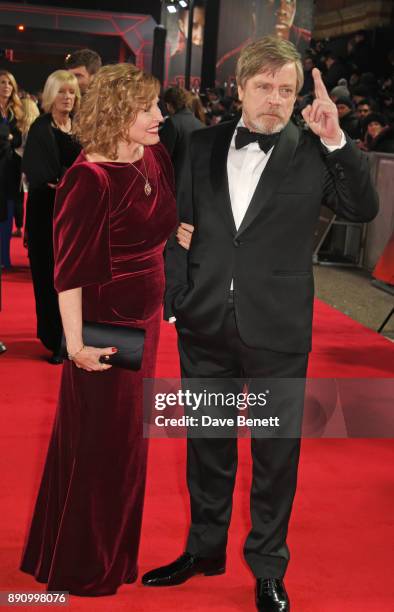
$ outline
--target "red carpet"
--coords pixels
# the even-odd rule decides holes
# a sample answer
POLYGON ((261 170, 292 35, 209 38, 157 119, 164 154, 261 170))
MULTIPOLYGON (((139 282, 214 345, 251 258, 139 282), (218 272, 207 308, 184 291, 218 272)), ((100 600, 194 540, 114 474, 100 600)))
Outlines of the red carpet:
MULTIPOLYGON (((394 599, 393 564, 394 507, 393 480, 394 446, 391 440, 325 440, 304 440, 298 489, 289 538, 292 554, 287 580, 293 612, 392 612, 394 599)), ((34 305, 26 258, 19 239, 13 239, 15 271, 3 275, 3 311, 0 315, 0 338, 8 345, 8 352, 0 357, 1 437, 1 525, 0 590, 42 591, 44 587, 17 570, 26 529, 40 477, 55 408, 60 369, 44 362, 44 351, 35 337, 34 305)), ((254 611, 253 579, 242 558, 242 544, 248 529, 248 502, 250 475, 249 442, 241 439, 239 469, 228 553, 228 569, 226 575, 209 578, 197 577, 182 586, 166 589, 150 590, 138 584, 122 587, 117 596, 98 599, 71 598, 71 611, 205 611, 254 611)), ((171 560, 182 551, 188 519, 188 510, 184 474, 185 441, 151 440, 148 480, 140 559, 140 572, 171 560)), ((321 302, 316 302, 314 348, 308 373, 314 377, 394 377, 394 345, 321 302)), ((157 376, 178 376, 175 333, 172 327, 163 324, 157 376)))

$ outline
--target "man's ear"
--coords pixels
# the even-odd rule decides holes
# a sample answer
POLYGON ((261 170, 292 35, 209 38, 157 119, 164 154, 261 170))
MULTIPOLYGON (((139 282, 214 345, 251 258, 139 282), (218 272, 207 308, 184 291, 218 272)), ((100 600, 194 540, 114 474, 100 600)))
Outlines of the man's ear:
POLYGON ((244 93, 244 91, 241 85, 238 85, 237 89, 238 93, 238 97, 240 101, 243 101, 244 93))

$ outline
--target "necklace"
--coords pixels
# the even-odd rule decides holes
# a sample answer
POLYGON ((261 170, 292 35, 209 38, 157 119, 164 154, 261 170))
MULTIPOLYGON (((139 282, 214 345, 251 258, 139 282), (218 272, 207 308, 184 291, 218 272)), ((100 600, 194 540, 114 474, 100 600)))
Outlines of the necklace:
POLYGON ((69 118, 67 123, 69 127, 65 129, 62 128, 56 121, 52 115, 52 122, 54 126, 55 127, 61 131, 67 134, 70 134, 72 131, 72 125, 71 118, 69 118))
POLYGON ((4 108, 0 102, 1 116, 5 119, 7 119, 8 115, 8 106, 7 104, 4 108))
POLYGON ((145 194, 148 198, 151 195, 152 191, 152 187, 149 181, 148 174, 144 158, 143 156, 142 159, 144 165, 145 171, 145 175, 136 167, 134 163, 130 162, 129 162, 135 169, 143 178, 145 182, 144 189, 145 194))

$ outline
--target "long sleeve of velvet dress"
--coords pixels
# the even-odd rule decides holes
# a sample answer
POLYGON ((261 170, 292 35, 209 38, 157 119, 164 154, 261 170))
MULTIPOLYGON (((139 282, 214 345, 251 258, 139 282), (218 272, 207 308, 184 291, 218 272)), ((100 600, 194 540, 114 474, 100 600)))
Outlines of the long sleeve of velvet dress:
MULTIPOLYGON (((135 581, 137 574, 137 556, 140 536, 146 471, 147 441, 143 438, 142 405, 143 377, 154 377, 164 286, 163 251, 165 243, 176 224, 176 210, 171 162, 163 146, 145 147, 144 158, 153 193, 147 197, 144 192, 144 180, 130 163, 90 163, 82 153, 65 175, 57 192, 54 220, 55 284, 58 292, 82 286, 84 319, 145 328, 146 334, 142 368, 137 372, 114 368, 101 372, 88 372, 78 368, 71 362, 64 363, 57 413, 45 467, 21 568, 49 586, 47 590, 65 590, 78 595, 105 595, 114 593, 122 583, 135 581)), ((140 160, 134 165, 144 173, 145 167, 140 160)))

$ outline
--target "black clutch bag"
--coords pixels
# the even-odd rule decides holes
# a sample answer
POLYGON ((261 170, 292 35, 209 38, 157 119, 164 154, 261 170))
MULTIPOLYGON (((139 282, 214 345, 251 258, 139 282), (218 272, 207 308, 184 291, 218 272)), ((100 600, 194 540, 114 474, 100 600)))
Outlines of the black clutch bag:
MULTIPOLYGON (((145 335, 146 330, 104 323, 88 322, 83 322, 83 341, 85 345, 99 348, 114 347, 118 348, 117 352, 109 356, 109 359, 100 358, 101 362, 120 368, 132 370, 139 370, 141 367, 143 352, 145 335)), ((68 357, 65 338, 63 333, 60 352, 63 359, 68 357)))

